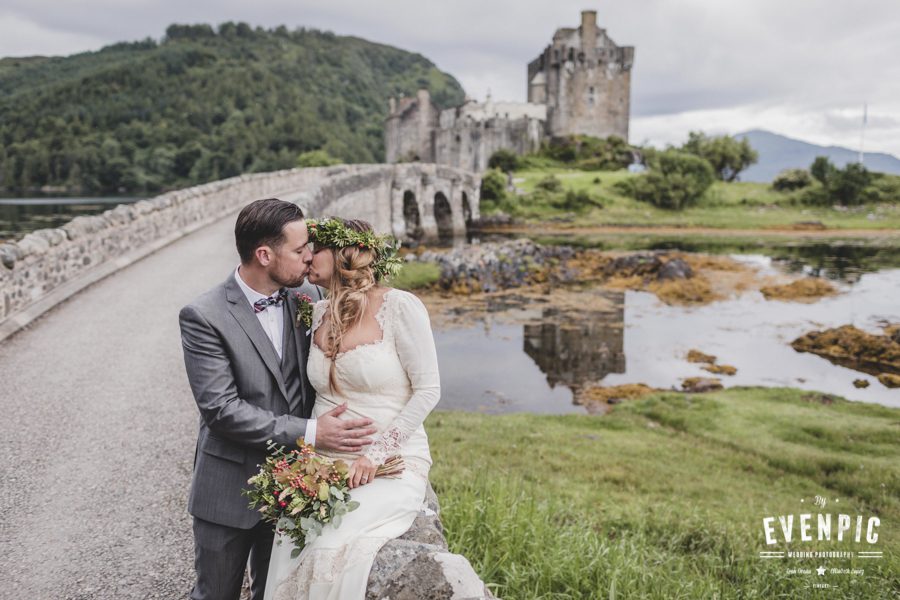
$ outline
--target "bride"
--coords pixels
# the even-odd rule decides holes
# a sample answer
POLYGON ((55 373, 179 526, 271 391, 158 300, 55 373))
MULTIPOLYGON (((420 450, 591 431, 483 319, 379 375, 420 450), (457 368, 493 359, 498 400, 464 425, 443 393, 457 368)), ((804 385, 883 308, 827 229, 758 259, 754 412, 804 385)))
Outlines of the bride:
POLYGON ((308 281, 328 288, 328 298, 313 305, 310 350, 307 366, 308 378, 318 393, 313 413, 316 417, 346 402, 345 418, 370 418, 377 429, 373 443, 356 454, 321 452, 349 464, 351 499, 361 503, 357 509, 345 515, 338 529, 330 525, 294 559, 290 557, 293 546, 285 536, 273 548, 265 594, 265 600, 364 599, 370 568, 379 549, 389 540, 406 533, 423 505, 431 459, 423 421, 440 399, 438 363, 428 315, 423 303, 413 294, 379 285, 396 251, 385 238, 376 236, 367 222, 329 218, 309 225, 314 246, 308 281), (376 467, 395 454, 402 456, 406 468, 399 478, 374 478, 376 467))

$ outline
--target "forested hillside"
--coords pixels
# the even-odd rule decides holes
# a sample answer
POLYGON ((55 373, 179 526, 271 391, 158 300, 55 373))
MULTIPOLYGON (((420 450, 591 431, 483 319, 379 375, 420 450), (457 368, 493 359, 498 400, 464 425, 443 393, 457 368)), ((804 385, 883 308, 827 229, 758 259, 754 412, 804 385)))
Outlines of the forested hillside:
POLYGON ((382 124, 390 95, 413 94, 420 86, 429 89, 436 103, 446 107, 463 101, 463 92, 458 82, 421 55, 359 39, 314 30, 254 29, 243 23, 226 23, 215 29, 207 25, 171 25, 161 43, 153 40, 116 44, 97 51, 59 58, 9 58, 0 60, 0 194, 32 193, 48 185, 57 193, 90 194, 147 193, 224 178, 242 173, 295 167, 300 153, 321 149, 345 162, 371 162, 383 159, 382 124))

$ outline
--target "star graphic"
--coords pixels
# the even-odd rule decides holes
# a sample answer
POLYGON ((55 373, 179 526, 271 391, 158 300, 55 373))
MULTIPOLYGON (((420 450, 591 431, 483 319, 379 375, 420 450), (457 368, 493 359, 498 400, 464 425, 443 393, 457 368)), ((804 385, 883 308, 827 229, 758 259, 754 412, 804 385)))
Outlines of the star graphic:
POLYGON ((823 566, 821 566, 816 569, 818 575, 821 576, 825 574, 826 568, 823 566))

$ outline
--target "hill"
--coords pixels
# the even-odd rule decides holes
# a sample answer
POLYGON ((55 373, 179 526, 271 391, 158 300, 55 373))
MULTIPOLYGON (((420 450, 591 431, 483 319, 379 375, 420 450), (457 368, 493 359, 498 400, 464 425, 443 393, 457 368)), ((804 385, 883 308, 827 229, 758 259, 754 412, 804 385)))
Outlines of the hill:
POLYGON ((360 39, 315 30, 255 29, 243 23, 224 23, 214 30, 210 25, 171 25, 162 41, 147 40, 114 44, 99 50, 66 57, 4 58, 0 62, 0 193, 31 193, 43 187, 74 194, 144 193, 205 182, 247 172, 276 170, 296 166, 299 153, 321 149, 345 162, 380 162, 383 157, 383 120, 387 115, 389 97, 427 88, 440 106, 459 104, 465 95, 458 82, 421 55, 360 39))
MULTIPOLYGON (((842 167, 849 162, 856 162, 858 158, 858 151, 835 146, 821 146, 762 130, 752 130, 733 136, 739 139, 748 139, 751 145, 759 154, 759 162, 741 173, 741 181, 769 182, 781 171, 788 168, 808 168, 817 156, 827 156, 837 167, 842 167)), ((865 153, 864 164, 871 171, 900 175, 900 159, 886 153, 865 153)))

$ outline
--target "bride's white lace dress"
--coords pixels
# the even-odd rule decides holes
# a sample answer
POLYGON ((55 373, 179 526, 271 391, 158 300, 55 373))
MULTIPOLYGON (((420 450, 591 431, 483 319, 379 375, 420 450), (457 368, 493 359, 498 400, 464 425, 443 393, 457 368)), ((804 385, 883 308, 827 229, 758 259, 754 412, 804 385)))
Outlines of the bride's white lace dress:
MULTIPOLYGON (((428 315, 422 301, 408 292, 394 289, 387 292, 376 316, 383 335, 381 340, 356 347, 337 356, 336 366, 339 394, 330 393, 328 382, 330 361, 313 341, 307 365, 308 377, 318 393, 313 415, 318 416, 347 401, 348 408, 341 418, 371 418, 377 430, 373 443, 361 452, 378 465, 396 453, 403 457, 406 467, 400 479, 380 478, 351 490, 351 498, 360 502, 358 509, 345 515, 339 527, 326 526, 321 536, 308 545, 296 559, 290 559, 292 544, 286 539, 273 547, 265 596, 266 600, 348 600, 364 598, 368 576, 375 556, 385 542, 406 533, 423 504, 431 460, 423 421, 439 400, 440 390, 437 357, 428 315)), ((311 336, 321 323, 328 299, 314 304, 311 336)), ((349 465, 358 455, 323 451, 329 457, 345 459, 349 465)))

